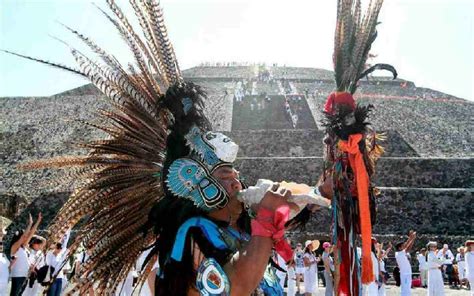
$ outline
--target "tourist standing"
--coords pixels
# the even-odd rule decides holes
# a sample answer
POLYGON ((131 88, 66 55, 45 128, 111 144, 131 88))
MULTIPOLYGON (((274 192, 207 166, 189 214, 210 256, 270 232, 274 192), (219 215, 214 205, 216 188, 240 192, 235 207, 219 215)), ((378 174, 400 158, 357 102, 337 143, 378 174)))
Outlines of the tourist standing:
POLYGON ((306 296, 310 296, 317 293, 318 281, 317 269, 318 259, 314 254, 314 252, 319 246, 319 241, 315 241, 307 240, 305 243, 305 252, 303 257, 305 269, 304 275, 305 293, 306 296))
POLYGON ((427 286, 427 275, 428 271, 426 255, 426 248, 422 248, 417 255, 417 258, 419 265, 420 276, 421 282, 422 287, 426 288, 427 286))
POLYGON ((469 281, 470 289, 471 296, 474 296, 474 240, 467 240, 465 244, 466 248, 467 248, 465 256, 466 264, 466 277, 469 281))
POLYGON ((27 281, 26 288, 23 293, 23 296, 35 296, 39 295, 40 291, 42 291, 42 287, 40 283, 36 279, 36 274, 39 269, 45 264, 45 258, 44 254, 42 250, 44 246, 46 241, 43 237, 35 235, 30 241, 29 246, 29 255, 30 269, 29 276, 27 281))
POLYGON ((10 250, 12 259, 10 277, 11 275, 12 284, 10 292, 10 296, 17 296, 22 294, 26 287, 26 282, 30 269, 29 252, 27 249, 27 245, 33 236, 36 231, 38 226, 42 220, 42 216, 40 212, 36 223, 33 224, 33 219, 31 215, 29 215, 29 221, 26 229, 23 232, 22 230, 15 232, 11 242, 11 248, 10 250))
POLYGON ((10 262, 4 253, 3 238, 3 237, 5 233, 3 227, 1 219, 0 221, 0 296, 7 296, 7 291, 10 274, 10 262))
POLYGON ((458 272, 460 284, 460 287, 462 287, 463 283, 467 280, 466 277, 466 273, 465 254, 465 250, 463 246, 462 246, 457 249, 458 253, 456 255, 456 261, 458 268, 458 272))
POLYGON ((378 295, 378 292, 380 280, 380 270, 379 261, 376 255, 377 251, 376 250, 378 244, 375 238, 372 238, 371 245, 371 255, 372 267, 374 276, 374 280, 370 283, 366 285, 363 285, 363 295, 366 296, 378 295))
POLYGON ((294 254, 295 267, 296 277, 296 281, 297 291, 299 295, 300 293, 300 283, 304 276, 304 271, 305 269, 303 257, 304 257, 304 252, 302 248, 302 244, 298 242, 294 254))
POLYGON ((443 277, 441 271, 443 264, 444 260, 443 258, 446 251, 444 249, 438 252, 437 247, 437 243, 433 241, 427 244, 427 248, 429 251, 427 256, 428 278, 428 296, 444 296, 444 286, 443 277))
POLYGON ((443 269, 448 278, 448 282, 450 287, 453 288, 453 287, 457 287, 457 283, 454 282, 453 271, 453 266, 454 256, 452 252, 447 244, 443 244, 443 248, 438 254, 439 258, 443 253, 443 269))
POLYGON ((66 278, 63 271, 65 261, 67 257, 67 246, 69 239, 71 230, 69 229, 66 233, 62 241, 55 244, 51 245, 51 249, 46 255, 46 264, 54 269, 51 275, 52 280, 54 277, 54 280, 49 288, 47 292, 47 296, 60 296, 63 288, 66 284, 66 278))
POLYGON ((287 267, 287 274, 288 278, 287 285, 287 296, 295 296, 296 292, 296 265, 294 260, 293 259, 289 261, 287 267))
POLYGON ((404 243, 402 242, 397 244, 396 247, 397 252, 395 254, 396 261, 398 266, 400 270, 400 276, 401 296, 407 296, 411 295, 412 270, 410 263, 408 259, 408 255, 407 253, 411 248, 413 244, 416 237, 416 232, 410 231, 408 240, 404 243))
POLYGON ((333 274, 334 270, 334 265, 332 257, 330 255, 332 247, 330 243, 329 242, 325 242, 324 244, 323 242, 323 247, 324 251, 322 255, 322 259, 324 264, 324 275, 326 286, 325 292, 325 296, 332 296, 334 292, 333 274))

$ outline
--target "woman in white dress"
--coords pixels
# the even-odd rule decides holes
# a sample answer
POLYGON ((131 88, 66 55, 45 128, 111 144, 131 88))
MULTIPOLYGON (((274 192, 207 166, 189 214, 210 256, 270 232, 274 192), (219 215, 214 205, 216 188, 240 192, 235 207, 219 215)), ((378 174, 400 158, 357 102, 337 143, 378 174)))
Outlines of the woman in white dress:
POLYGON ((427 248, 429 251, 427 256, 428 276, 428 291, 427 296, 444 296, 444 284, 441 269, 443 265, 444 259, 444 249, 438 252, 437 247, 437 243, 432 241, 427 244, 427 248))
POLYGON ((305 269, 304 273, 305 295, 308 296, 314 295, 317 293, 318 281, 317 269, 318 259, 313 253, 319 246, 319 241, 313 241, 309 240, 305 242, 305 253, 303 257, 305 269))
POLYGON ((466 268, 466 278, 468 279, 470 286, 470 290, 471 296, 474 296, 474 240, 468 240, 465 245, 466 245, 467 249, 465 253, 465 260, 466 260, 465 264, 466 268))

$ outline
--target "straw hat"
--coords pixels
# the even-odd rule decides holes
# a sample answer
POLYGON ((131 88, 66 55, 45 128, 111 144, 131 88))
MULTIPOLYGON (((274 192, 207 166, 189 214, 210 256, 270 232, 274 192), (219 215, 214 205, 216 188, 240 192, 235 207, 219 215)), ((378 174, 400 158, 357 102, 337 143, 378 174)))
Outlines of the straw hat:
POLYGON ((437 242, 433 241, 431 241, 426 244, 426 248, 431 248, 429 247, 433 245, 437 247, 437 242))
POLYGON ((306 242, 305 240, 305 248, 306 248, 313 243, 312 242, 311 240, 307 240, 306 242))
POLYGON ((465 246, 468 247, 469 245, 473 245, 474 244, 474 240, 468 240, 465 242, 465 246))
POLYGON ((318 249, 320 245, 320 241, 318 240, 313 240, 312 243, 313 250, 317 250, 318 249))

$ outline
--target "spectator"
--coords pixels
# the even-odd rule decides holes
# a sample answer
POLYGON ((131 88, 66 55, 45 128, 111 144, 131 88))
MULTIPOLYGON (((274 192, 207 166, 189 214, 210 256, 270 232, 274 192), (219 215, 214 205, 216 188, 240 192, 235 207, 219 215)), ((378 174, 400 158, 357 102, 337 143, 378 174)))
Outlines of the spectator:
POLYGON ((42 219, 41 212, 35 224, 33 224, 33 220, 31 214, 29 217, 29 222, 25 231, 17 231, 13 237, 11 243, 11 256, 12 260, 11 267, 11 276, 12 284, 10 294, 12 296, 22 295, 22 294, 26 287, 26 281, 30 268, 30 263, 27 248, 27 244, 31 239, 36 231, 38 226, 42 219))
POLYGON ((465 254, 465 248, 462 246, 457 249, 458 253, 456 255, 456 261, 458 268, 458 274, 460 283, 460 287, 462 287, 463 283, 466 282, 466 273, 465 254))
POLYGON ((333 279, 334 265, 332 257, 330 255, 332 247, 330 243, 326 241, 323 245, 324 252, 323 253, 322 258, 324 265, 324 271, 325 285, 326 287, 325 292, 325 296, 332 296, 333 294, 334 286, 333 279))
POLYGON ((428 270, 426 256, 426 248, 422 248, 417 255, 417 259, 419 264, 420 278, 421 282, 421 286, 425 288, 427 287, 427 276, 428 270))
POLYGON ((380 280, 381 282, 378 289, 378 296, 385 296, 386 294, 386 285, 389 278, 390 277, 385 267, 385 260, 389 253, 392 247, 391 243, 389 241, 389 246, 387 250, 383 250, 383 244, 379 244, 377 249, 378 253, 377 252, 379 262, 379 266, 380 280))
POLYGON ((10 273, 9 271, 10 267, 10 262, 5 254, 4 255, 3 236, 5 235, 1 219, 0 222, 0 296, 5 296, 7 295, 7 291, 10 273))
POLYGON ((376 254, 377 254, 377 248, 379 244, 378 244, 376 239, 372 237, 371 245, 372 249, 371 250, 371 254, 372 266, 374 277, 374 281, 367 285, 363 285, 363 295, 368 295, 366 296, 374 295, 378 295, 378 292, 380 280, 380 276, 379 261, 376 254))
POLYGON ((449 286, 452 288, 457 286, 457 285, 453 280, 453 264, 454 256, 446 243, 445 245, 444 243, 442 252, 438 252, 438 256, 443 256, 442 259, 444 260, 443 265, 443 270, 448 279, 449 286))
MULTIPOLYGON (((88 280, 84 277, 86 276, 82 274, 82 266, 86 263, 90 256, 92 252, 92 248, 88 247, 86 247, 83 251, 76 255, 74 265, 74 276, 76 281, 81 282, 88 280)), ((93 296, 94 292, 93 287, 90 287, 88 293, 89 296, 93 296)))
POLYGON ((39 294, 42 289, 40 282, 36 281, 37 275, 38 270, 45 264, 45 258, 44 254, 42 250, 46 242, 44 238, 40 236, 34 235, 31 239, 29 245, 29 249, 30 255, 29 253, 30 270, 27 285, 25 290, 22 296, 35 296, 39 294))
POLYGON ((428 276, 428 296, 444 296, 444 286, 443 277, 440 268, 442 267, 444 260, 444 255, 446 251, 444 248, 438 253, 437 247, 437 243, 432 241, 427 244, 427 248, 429 251, 427 258, 428 276), (438 254, 441 253, 441 256, 438 254))
POLYGON ((408 240, 405 243, 401 242, 396 245, 396 252, 395 256, 400 272, 401 296, 407 296, 411 295, 412 270, 408 257, 407 253, 411 248, 413 244, 416 237, 416 232, 410 231, 408 240))
POLYGON ((466 263, 466 278, 468 279, 470 288, 471 296, 474 295, 474 240, 467 240, 465 244, 466 248, 467 248, 465 257, 466 263))
POLYGON ((50 246, 50 250, 46 255, 46 265, 50 266, 51 270, 51 279, 54 279, 52 283, 47 292, 47 296, 60 296, 62 291, 66 284, 66 279, 63 270, 65 261, 68 253, 67 246, 69 239, 71 230, 69 229, 66 233, 62 241, 54 244, 50 246))
POLYGON ((400 272, 400 268, 397 266, 395 266, 393 270, 393 275, 395 282, 396 286, 399 287, 401 286, 400 272))
POLYGON ((305 269, 304 265, 304 261, 303 256, 304 258, 304 252, 302 248, 302 244, 298 243, 295 250, 294 259, 295 263, 296 279, 297 291, 299 295, 300 293, 300 283, 303 278, 305 269))
POLYGON ((303 257, 305 269, 304 277, 305 289, 305 295, 310 296, 317 293, 318 281, 317 269, 318 259, 314 254, 314 252, 319 246, 319 241, 315 240, 316 241, 307 240, 305 243, 305 253, 303 257))
POLYGON ((292 259, 288 262, 287 267, 287 274, 288 278, 287 285, 287 296, 295 296, 296 284, 296 266, 295 261, 296 260, 292 259))

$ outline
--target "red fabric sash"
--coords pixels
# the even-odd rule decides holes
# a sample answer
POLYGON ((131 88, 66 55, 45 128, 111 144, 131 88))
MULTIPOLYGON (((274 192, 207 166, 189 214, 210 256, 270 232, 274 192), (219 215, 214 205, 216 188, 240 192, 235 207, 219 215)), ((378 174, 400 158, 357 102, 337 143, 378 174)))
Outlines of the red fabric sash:
POLYGON ((341 150, 348 153, 349 162, 354 174, 357 187, 357 191, 359 208, 360 224, 362 243, 362 256, 361 260, 362 264, 362 274, 361 279, 363 284, 367 284, 375 280, 372 267, 371 250, 371 222, 369 200, 368 190, 369 186, 369 179, 362 154, 359 148, 359 142, 364 139, 362 134, 353 134, 355 135, 350 135, 348 141, 339 141, 338 145, 341 150))

